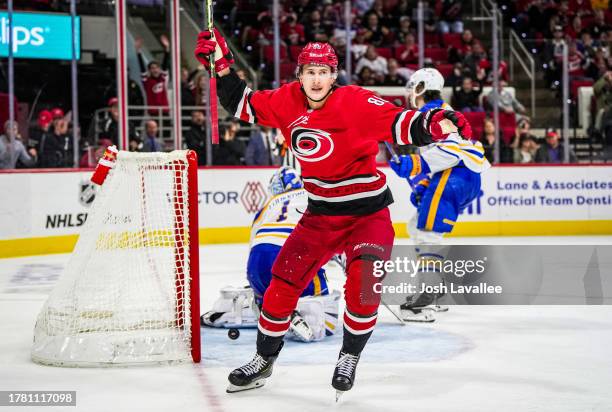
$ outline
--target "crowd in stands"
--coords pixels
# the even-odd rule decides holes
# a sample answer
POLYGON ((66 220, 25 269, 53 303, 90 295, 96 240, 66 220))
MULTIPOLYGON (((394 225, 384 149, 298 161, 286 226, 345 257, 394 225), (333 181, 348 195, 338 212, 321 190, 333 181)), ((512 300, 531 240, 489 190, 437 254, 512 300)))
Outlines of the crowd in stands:
MULTIPOLYGON (((485 46, 466 26, 464 20, 464 2, 456 0, 424 0, 425 32, 425 65, 436 67, 445 77, 446 86, 452 88, 451 106, 465 114, 473 127, 475 138, 481 139, 489 159, 494 159, 495 127, 491 119, 493 92, 483 92, 492 82, 493 70, 497 70, 501 80, 497 103, 500 114, 500 158, 502 162, 527 163, 553 163, 563 161, 563 149, 556 130, 548 130, 540 144, 530 131, 531 122, 524 107, 507 88, 508 67, 504 60, 494 69, 485 46)), ((293 80, 297 56, 305 43, 311 41, 329 41, 339 54, 341 69, 350 58, 353 69, 351 77, 342 69, 337 82, 344 84, 349 82, 365 86, 404 86, 418 65, 419 50, 416 34, 417 0, 352 0, 350 35, 353 41, 349 56, 345 55, 346 29, 344 19, 344 0, 281 0, 281 82, 293 80)), ((513 2, 504 2, 506 11, 515 16, 514 27, 528 38, 533 38, 551 89, 558 88, 563 44, 568 44, 571 81, 593 84, 595 92, 593 106, 595 128, 612 137, 612 58, 609 45, 612 41, 612 16, 606 1, 572 0, 521 0, 513 2)), ((129 151, 168 151, 158 116, 169 116, 168 81, 169 40, 162 35, 163 57, 158 61, 146 61, 141 51, 143 42, 136 38, 134 44, 142 77, 141 83, 130 86, 130 105, 146 104, 150 109, 138 113, 143 120, 130 122, 129 151)), ((11 144, 7 130, 0 140, 0 167, 74 167, 70 118, 56 108, 41 111, 27 144, 20 144, 18 130, 11 144)), ((243 0, 224 0, 215 5, 225 16, 216 16, 219 22, 225 22, 225 30, 258 68, 271 80, 273 53, 272 9, 268 3, 243 0)), ((227 118, 220 129, 220 145, 213 147, 213 163, 221 165, 279 165, 287 146, 279 132, 262 127, 243 131, 239 122, 227 118)), ((205 104, 207 100, 208 74, 201 67, 193 71, 181 70, 181 98, 183 106, 189 107, 190 120, 184 122, 183 146, 197 151, 203 165, 207 159, 205 104)), ((93 167, 106 144, 118 144, 118 100, 112 97, 106 104, 108 109, 99 132, 81 157, 79 167, 93 167)), ((34 10, 54 10, 60 2, 53 0, 31 0, 25 2, 34 10)), ((145 0, 129 3, 156 6, 158 2, 145 0)), ((405 99, 397 99, 396 104, 406 105, 405 99)), ((239 76, 246 79, 246 72, 238 70, 239 76)))
POLYGON ((568 52, 570 87, 570 97, 575 106, 577 103, 577 93, 579 88, 593 86, 595 94, 590 106, 577 109, 591 111, 593 121, 590 134, 599 136, 606 146, 612 146, 612 91, 608 85, 612 79, 612 11, 608 0, 523 0, 507 3, 507 14, 514 16, 514 27, 527 39, 531 39, 529 45, 539 58, 548 86, 553 90, 559 90, 562 73, 563 50, 566 45, 568 52))

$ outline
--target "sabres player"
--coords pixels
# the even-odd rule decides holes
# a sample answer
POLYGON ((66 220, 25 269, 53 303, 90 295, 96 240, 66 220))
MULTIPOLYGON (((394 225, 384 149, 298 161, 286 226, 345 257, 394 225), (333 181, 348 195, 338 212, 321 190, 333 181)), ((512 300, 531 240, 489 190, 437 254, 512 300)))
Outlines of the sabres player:
POLYGON ((389 259, 394 236, 388 207, 393 199, 384 174, 375 167, 379 142, 386 141, 423 146, 434 140, 444 139, 449 133, 466 127, 465 118, 453 112, 437 109, 424 113, 402 109, 377 97, 371 92, 357 86, 337 87, 338 60, 334 50, 328 43, 308 43, 297 58, 296 80, 273 90, 254 91, 230 68, 234 61, 224 38, 216 30, 199 33, 195 55, 208 68, 209 58, 213 58, 220 102, 231 113, 242 120, 279 129, 286 138, 290 149, 299 161, 308 201, 307 209, 285 242, 272 268, 272 279, 265 293, 258 326, 256 353, 252 360, 230 373, 228 393, 261 387, 272 373, 273 365, 283 346, 283 337, 289 328, 292 314, 303 291, 323 264, 336 254, 345 252, 347 259, 343 340, 331 383, 339 396, 353 387, 357 365, 361 354, 376 324, 380 295, 375 290, 374 265, 376 261, 389 259))
MULTIPOLYGON (((420 154, 404 155, 392 158, 389 164, 399 177, 407 178, 413 190, 410 200, 417 209, 417 213, 408 224, 408 230, 416 245, 417 257, 426 270, 421 271, 419 281, 427 283, 439 283, 445 280, 435 273, 437 269, 435 262, 444 260, 448 248, 441 246, 443 235, 452 231, 460 212, 466 208, 479 194, 481 183, 480 174, 490 167, 481 144, 471 140, 471 128, 465 128, 457 133, 451 134, 446 138, 419 149, 420 154)), ((407 84, 409 104, 423 113, 433 109, 451 109, 442 99, 441 94, 444 84, 444 77, 434 68, 425 68, 417 71, 410 78, 407 84)), ((402 317, 408 321, 431 322, 435 320, 434 312, 448 309, 437 305, 437 295, 424 293, 409 298, 401 308, 402 317)))
MULTIPOLYGON (((303 188, 303 184, 297 171, 287 166, 283 166, 274 173, 270 180, 268 190, 272 196, 256 214, 251 228, 250 249, 247 266, 247 278, 251 288, 225 287, 221 290, 221 296, 215 303, 212 310, 202 315, 201 320, 204 325, 214 327, 236 328, 257 327, 257 319, 265 292, 269 285, 272 277, 272 266, 284 243, 295 227, 307 207, 307 194, 303 188)), ((291 322, 287 336, 292 339, 304 342, 312 342, 320 340, 336 332, 338 320, 338 310, 340 294, 338 291, 329 292, 325 270, 321 268, 301 294, 297 307, 291 317, 291 322)))

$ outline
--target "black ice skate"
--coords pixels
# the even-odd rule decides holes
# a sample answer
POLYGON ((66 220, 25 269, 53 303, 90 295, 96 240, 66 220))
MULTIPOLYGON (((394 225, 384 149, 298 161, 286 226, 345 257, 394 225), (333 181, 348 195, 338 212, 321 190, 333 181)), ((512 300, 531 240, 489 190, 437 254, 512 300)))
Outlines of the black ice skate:
POLYGON ((336 390, 336 401, 339 401, 343 393, 351 389, 353 386, 355 378, 357 364, 359 360, 360 356, 341 351, 334 372, 332 380, 332 385, 336 390))
POLYGON ((245 365, 232 371, 228 378, 230 384, 227 389, 227 393, 231 393, 258 388, 264 386, 266 379, 271 376, 273 369, 273 365, 278 355, 278 354, 271 356, 263 356, 258 353, 257 352, 253 359, 245 365))

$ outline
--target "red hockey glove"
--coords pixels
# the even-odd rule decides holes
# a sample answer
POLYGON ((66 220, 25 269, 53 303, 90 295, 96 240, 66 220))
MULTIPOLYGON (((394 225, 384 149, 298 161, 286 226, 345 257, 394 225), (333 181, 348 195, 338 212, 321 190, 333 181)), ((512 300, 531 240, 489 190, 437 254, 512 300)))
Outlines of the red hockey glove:
POLYGON ((229 49, 225 40, 216 28, 215 28, 213 33, 215 38, 212 38, 210 30, 206 30, 199 33, 196 47, 194 52, 197 60, 204 65, 207 70, 210 70, 210 63, 209 61, 210 55, 214 53, 215 66, 215 70, 217 73, 231 66, 234 62, 233 55, 229 49))
POLYGON ((453 125, 457 127, 457 132, 463 139, 470 140, 472 137, 472 131, 471 126, 462 113, 450 110, 436 109, 432 109, 425 114, 426 118, 426 129, 432 136, 433 141, 443 140, 451 133, 445 133, 440 123, 445 120, 450 120, 453 125))

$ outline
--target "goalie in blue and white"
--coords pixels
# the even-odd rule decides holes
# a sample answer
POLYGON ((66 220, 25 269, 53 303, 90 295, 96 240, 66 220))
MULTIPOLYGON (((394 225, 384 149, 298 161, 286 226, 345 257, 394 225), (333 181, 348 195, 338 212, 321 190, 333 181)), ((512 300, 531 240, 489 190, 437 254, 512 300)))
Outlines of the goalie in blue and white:
MULTIPOLYGON (((248 327, 256 327, 262 300, 272 278, 271 268, 282 246, 297 224, 307 207, 308 198, 299 174, 294 168, 283 166, 275 172, 270 181, 268 190, 272 196, 256 214, 251 228, 250 249, 247 266, 247 277, 250 287, 244 288, 225 287, 221 291, 221 296, 215 303, 213 309, 200 317, 205 326, 233 328, 248 327)), ((287 336, 292 339, 306 342, 317 341, 333 334, 337 329, 340 292, 336 291, 329 293, 325 270, 321 267, 317 274, 304 290, 292 315, 290 328, 287 336)))
MULTIPOLYGON (((484 156, 484 150, 480 142, 471 140, 471 129, 468 124, 456 133, 452 133, 443 140, 436 141, 419 149, 419 154, 396 156, 388 163, 397 175, 407 179, 413 190, 409 201, 417 208, 417 213, 408 224, 408 231, 416 245, 417 258, 427 265, 428 269, 435 267, 435 261, 443 261, 447 254, 448 247, 441 246, 443 235, 452 231, 460 212, 466 208, 479 194, 481 185, 481 174, 491 166, 484 156)), ((407 85, 409 101, 413 108, 425 113, 433 109, 452 109, 442 99, 441 94, 444 84, 444 77, 434 68, 425 68, 419 70, 412 75, 407 85)), ((435 320, 433 312, 447 309, 437 305, 437 300, 440 296, 425 293, 408 299, 407 303, 401 306, 401 313, 405 320, 412 321, 431 322, 435 320)), ((420 282, 439 283, 444 278, 432 276, 432 269, 419 273, 420 282)))

